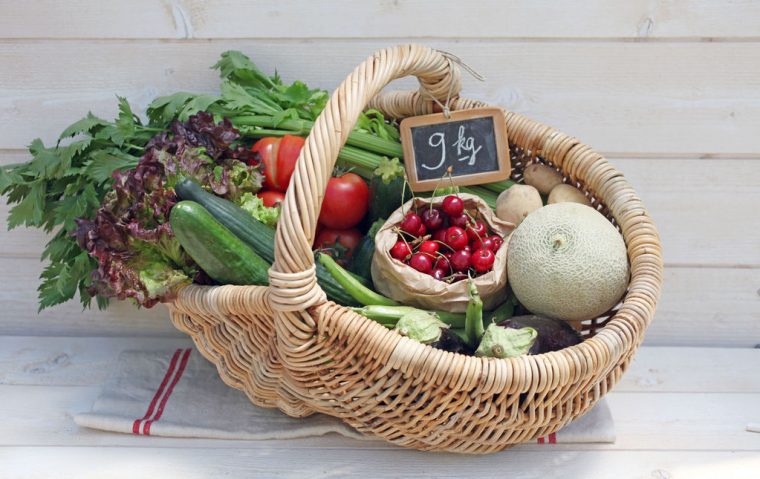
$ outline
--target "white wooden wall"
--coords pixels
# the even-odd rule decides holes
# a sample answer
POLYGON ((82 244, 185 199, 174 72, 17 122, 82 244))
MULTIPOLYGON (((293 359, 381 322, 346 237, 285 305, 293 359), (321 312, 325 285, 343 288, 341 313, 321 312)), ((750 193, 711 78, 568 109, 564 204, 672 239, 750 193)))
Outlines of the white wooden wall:
MULTIPOLYGON (((240 49, 267 71, 278 70, 286 80, 299 79, 330 90, 357 64, 376 49, 401 42, 417 41, 454 53, 487 78, 483 83, 465 77, 464 95, 496 103, 556 127, 583 140, 607 156, 634 184, 660 229, 667 267, 663 296, 646 342, 653 345, 702 345, 751 346, 760 343, 760 1, 664 0, 592 0, 573 2, 530 0, 465 2, 384 0, 352 1, 133 0, 129 1, 77 0, 0 1, 0 162, 6 164, 29 159, 24 147, 36 136, 51 142, 63 128, 89 111, 111 118, 116 110, 115 93, 143 108, 154 96, 179 90, 214 91, 219 82, 210 67, 224 49, 240 49)), ((44 236, 35 230, 0 230, 0 335, 115 335, 176 336, 162 307, 140 312, 123 303, 106 312, 84 311, 73 303, 37 314, 36 289, 44 236)), ((8 206, 0 206, 0 219, 5 220, 8 206)))

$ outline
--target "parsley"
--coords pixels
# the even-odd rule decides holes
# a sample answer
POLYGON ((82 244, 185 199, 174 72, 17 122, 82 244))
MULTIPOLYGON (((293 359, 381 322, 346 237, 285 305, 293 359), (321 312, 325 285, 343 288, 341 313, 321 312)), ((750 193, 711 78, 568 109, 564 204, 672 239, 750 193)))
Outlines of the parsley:
MULTIPOLYGON (((114 171, 132 168, 137 164, 143 147, 159 129, 144 126, 124 98, 119 98, 119 115, 112 123, 90 114, 66 128, 55 145, 47 146, 39 139, 33 140, 28 148, 33 160, 23 164, 0 167, 0 194, 6 195, 8 203, 13 205, 8 216, 8 229, 20 226, 40 228, 52 235, 40 258, 49 261, 40 277, 42 281, 38 289, 40 310, 59 304, 73 298, 78 290, 83 306, 89 307, 92 297, 87 293, 92 271, 96 268, 97 262, 81 249, 71 234, 76 228, 75 218, 93 218, 106 192, 110 190, 113 181, 111 175, 114 171)), ((106 299, 98 297, 98 305, 102 308, 108 304, 106 299)))

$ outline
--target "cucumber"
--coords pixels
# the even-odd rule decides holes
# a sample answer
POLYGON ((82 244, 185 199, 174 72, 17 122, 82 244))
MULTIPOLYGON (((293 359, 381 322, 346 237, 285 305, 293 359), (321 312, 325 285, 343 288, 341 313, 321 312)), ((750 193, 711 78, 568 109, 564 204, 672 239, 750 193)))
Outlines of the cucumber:
POLYGON ((208 212, 235 235, 247 244, 266 261, 271 264, 274 262, 274 241, 275 231, 257 220, 252 215, 233 203, 206 191, 197 183, 189 179, 183 179, 175 185, 175 191, 181 200, 188 200, 196 202, 203 206, 208 212))
MULTIPOLYGON (((271 265, 274 261, 274 244, 275 230, 260 222, 243 209, 231 202, 206 191, 197 183, 189 179, 182 179, 175 187, 175 191, 181 200, 192 200, 206 208, 211 215, 271 265)), ((316 270, 317 280, 329 299, 343 305, 350 306, 355 306, 359 305, 353 298, 333 277, 322 264, 316 263, 316 270)), ((367 281, 363 278, 359 278, 363 285, 368 286, 367 281)))
POLYGON ((364 278, 371 283, 371 265, 375 247, 375 236, 386 220, 382 218, 375 221, 370 227, 367 235, 362 238, 353 254, 352 260, 349 269, 353 273, 364 278))
POLYGON ((268 272, 269 264, 216 219, 200 204, 190 201, 181 201, 173 206, 170 215, 170 222, 173 231, 181 246, 213 280, 223 284, 248 285, 268 285, 268 272))
POLYGON ((397 158, 389 159, 384 157, 379 161, 378 166, 374 171, 374 175, 370 181, 370 202, 368 214, 368 220, 373 223, 379 219, 383 218, 387 218, 404 203, 412 198, 412 190, 408 187, 404 188, 405 182, 405 169, 397 158))

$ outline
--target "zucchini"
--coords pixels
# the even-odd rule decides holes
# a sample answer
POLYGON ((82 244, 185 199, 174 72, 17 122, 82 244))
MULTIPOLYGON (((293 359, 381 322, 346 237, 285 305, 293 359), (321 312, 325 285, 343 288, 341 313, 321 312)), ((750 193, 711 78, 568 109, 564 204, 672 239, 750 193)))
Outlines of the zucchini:
POLYGON ((218 221, 200 204, 190 201, 181 201, 173 206, 170 215, 170 223, 173 231, 181 246, 214 281, 224 284, 247 285, 268 285, 268 272, 269 264, 229 230, 218 221))
MULTIPOLYGON (((175 187, 175 191, 180 199, 195 201, 207 209, 209 213, 271 265, 274 261, 274 246, 275 230, 260 222, 243 209, 231 202, 206 191, 197 183, 189 179, 182 179, 175 187)), ((316 267, 317 280, 329 299, 343 305, 350 306, 358 306, 358 304, 321 264, 317 262, 316 267)), ((360 280, 364 286, 368 285, 365 279, 361 278, 360 280)))
MULTIPOLYGON (((403 315, 413 311, 421 311, 418 308, 407 306, 366 305, 368 306, 350 308, 354 311, 381 324, 393 326, 403 315)), ((429 311, 437 316, 440 320, 453 328, 460 329, 464 328, 465 324, 465 315, 460 313, 455 313, 444 311, 429 311)))
POLYGON ((354 300, 364 306, 371 305, 400 306, 396 301, 381 295, 366 286, 353 275, 342 267, 331 257, 325 254, 318 254, 318 263, 325 267, 328 272, 343 288, 347 292, 351 295, 354 300))

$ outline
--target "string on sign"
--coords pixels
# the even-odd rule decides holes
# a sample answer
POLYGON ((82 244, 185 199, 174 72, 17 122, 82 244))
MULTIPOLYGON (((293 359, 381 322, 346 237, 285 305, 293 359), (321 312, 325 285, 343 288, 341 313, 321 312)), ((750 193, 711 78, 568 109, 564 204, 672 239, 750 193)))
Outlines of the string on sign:
MULTIPOLYGON (((451 69, 451 63, 455 63, 461 67, 474 78, 479 81, 485 81, 485 77, 479 73, 457 56, 448 52, 440 50, 435 50, 447 59, 447 60, 451 69)), ((449 89, 447 93, 445 103, 441 103, 432 93, 423 86, 420 87, 422 93, 426 94, 440 107, 446 119, 450 119, 450 108, 449 106, 454 85, 454 81, 449 82, 449 89)))

